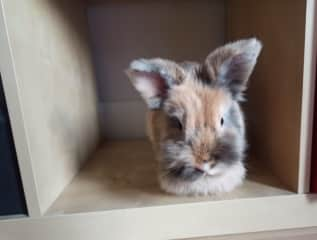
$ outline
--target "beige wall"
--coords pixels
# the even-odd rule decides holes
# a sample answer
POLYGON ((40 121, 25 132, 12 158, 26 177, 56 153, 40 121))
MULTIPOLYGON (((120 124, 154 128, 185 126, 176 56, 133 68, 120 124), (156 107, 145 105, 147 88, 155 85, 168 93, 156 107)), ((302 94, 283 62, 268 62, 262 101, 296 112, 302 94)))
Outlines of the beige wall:
POLYGON ((171 58, 179 61, 188 60, 202 61, 211 50, 224 43, 225 25, 225 17, 224 0, 188 0, 184 1, 112 1, 91 7, 88 12, 93 51, 98 87, 101 125, 104 135, 109 138, 136 138, 144 136, 144 118, 145 106, 135 91, 131 86, 123 71, 132 59, 143 57, 147 58, 156 57, 171 58))

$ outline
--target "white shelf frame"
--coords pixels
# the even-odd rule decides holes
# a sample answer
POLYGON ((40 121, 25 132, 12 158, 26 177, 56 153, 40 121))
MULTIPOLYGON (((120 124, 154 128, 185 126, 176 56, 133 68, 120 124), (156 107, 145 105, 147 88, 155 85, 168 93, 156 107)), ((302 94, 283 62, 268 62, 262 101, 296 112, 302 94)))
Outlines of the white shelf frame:
MULTIPOLYGON (((17 83, 13 57, 12 56, 9 37, 5 30, 0 35, 0 49, 1 53, 0 66, 13 129, 19 164, 30 217, 26 218, 4 220, 0 220, 0 239, 20 239, 24 237, 30 239, 62 239, 66 236, 70 239, 110 239, 171 239, 208 236, 218 236, 230 234, 236 234, 315 227, 317 226, 317 195, 309 194, 296 194, 288 196, 269 197, 250 199, 242 199, 211 202, 194 203, 120 210, 114 210, 66 215, 46 216, 41 216, 35 181, 28 146, 28 138, 24 126, 23 109, 19 93, 20 89, 17 83)), ((316 0, 307 0, 305 49, 304 62, 303 89, 301 123, 300 160, 298 189, 299 193, 307 193, 309 189, 311 138, 313 110, 316 63, 316 33, 316 0)), ((3 14, 3 8, 0 12, 0 29, 7 29, 3 14)))
POLYGON ((315 90, 316 62, 317 40, 317 19, 316 12, 317 6, 316 1, 312 0, 307 0, 306 13, 305 40, 304 62, 303 77, 302 102, 301 123, 301 132, 300 139, 299 172, 298 193, 308 193, 310 184, 310 172, 311 160, 312 142, 313 122, 314 108, 315 90))
POLYGON ((14 240, 24 237, 28 239, 44 239, 48 240, 61 239, 77 240, 91 239, 98 240, 111 239, 115 240, 136 239, 140 240, 145 239, 177 239, 195 237, 229 235, 273 231, 317 227, 317 196, 295 194, 291 196, 271 197, 254 199, 232 200, 207 203, 182 204, 156 207, 149 207, 136 209, 116 210, 68 215, 60 215, 28 219, 7 220, 0 223, 0 238, 14 240))

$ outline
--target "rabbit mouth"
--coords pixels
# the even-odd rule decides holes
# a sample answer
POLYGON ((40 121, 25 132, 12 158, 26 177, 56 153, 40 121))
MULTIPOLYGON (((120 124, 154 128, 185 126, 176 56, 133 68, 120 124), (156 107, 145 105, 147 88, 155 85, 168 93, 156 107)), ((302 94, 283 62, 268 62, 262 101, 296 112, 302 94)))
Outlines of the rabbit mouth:
POLYGON ((173 168, 166 169, 166 175, 170 176, 169 177, 185 181, 194 181, 206 175, 206 172, 200 169, 194 167, 184 166, 174 166, 176 167, 171 167, 173 168))
POLYGON ((208 169, 203 169, 195 167, 183 166, 179 166, 177 167, 169 168, 166 172, 167 175, 172 178, 184 181, 191 181, 189 182, 195 181, 203 177, 208 177, 217 176, 221 175, 224 170, 224 169, 219 167, 215 167, 208 169))
POLYGON ((216 168, 216 171, 214 165, 211 166, 210 164, 206 163, 202 165, 197 165, 194 167, 198 170, 203 172, 205 176, 206 175, 216 175, 218 172, 216 168))
POLYGON ((196 171, 201 171, 203 174, 203 176, 215 176, 220 175, 222 171, 219 171, 221 170, 210 168, 212 169, 207 169, 203 170, 199 168, 195 168, 198 170, 196 171))
POLYGON ((222 163, 219 163, 217 164, 211 168, 210 168, 206 171, 209 176, 216 176, 220 175, 228 169, 228 166, 227 165, 222 163))

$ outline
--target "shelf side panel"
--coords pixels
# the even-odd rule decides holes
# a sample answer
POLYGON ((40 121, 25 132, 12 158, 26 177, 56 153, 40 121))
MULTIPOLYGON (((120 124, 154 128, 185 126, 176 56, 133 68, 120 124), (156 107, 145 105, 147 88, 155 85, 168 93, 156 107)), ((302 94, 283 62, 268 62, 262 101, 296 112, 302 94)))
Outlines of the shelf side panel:
POLYGON ((276 1, 272 0, 264 1, 240 0, 242 1, 228 0, 228 35, 230 40, 255 36, 261 40, 264 46, 254 73, 251 78, 247 95, 246 112, 249 135, 250 150, 255 157, 269 164, 274 172, 290 190, 298 191, 299 158, 301 123, 301 111, 305 32, 306 1, 295 0, 287 1, 276 1))
POLYGON ((12 53, 13 62, 16 74, 15 79, 21 101, 21 108, 28 146, 38 199, 41 214, 47 209, 77 172, 82 163, 96 146, 98 139, 97 108, 94 79, 88 40, 88 31, 86 15, 86 7, 84 2, 78 1, 74 2, 68 1, 42 1, 32 0, 28 1, 8 0, 3 0, 3 6, 12 53))

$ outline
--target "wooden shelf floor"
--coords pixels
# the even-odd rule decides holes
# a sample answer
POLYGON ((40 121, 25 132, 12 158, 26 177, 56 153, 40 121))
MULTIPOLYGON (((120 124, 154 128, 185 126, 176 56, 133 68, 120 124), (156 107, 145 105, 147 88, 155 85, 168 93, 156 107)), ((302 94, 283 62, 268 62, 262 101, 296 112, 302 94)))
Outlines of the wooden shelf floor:
MULTIPOLYGON (((233 192, 219 196, 199 197, 182 197, 170 195, 163 192, 159 189, 156 176, 156 163, 152 153, 151 146, 147 141, 141 140, 134 141, 112 141, 104 143, 101 147, 88 162, 84 165, 82 169, 52 205, 47 212, 48 215, 101 211, 115 209, 135 208, 171 204, 178 204, 205 201, 217 201, 241 198, 257 198, 262 197, 292 194, 292 192, 287 191, 271 173, 268 169, 257 164, 248 164, 248 177, 244 184, 233 192)), ((248 162, 255 162, 253 158, 248 162)))

